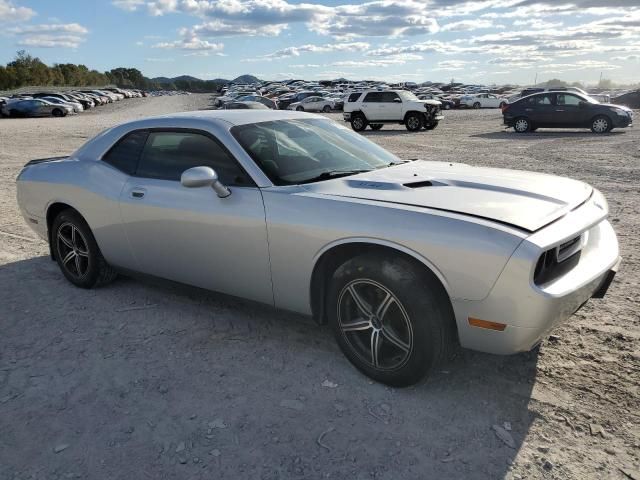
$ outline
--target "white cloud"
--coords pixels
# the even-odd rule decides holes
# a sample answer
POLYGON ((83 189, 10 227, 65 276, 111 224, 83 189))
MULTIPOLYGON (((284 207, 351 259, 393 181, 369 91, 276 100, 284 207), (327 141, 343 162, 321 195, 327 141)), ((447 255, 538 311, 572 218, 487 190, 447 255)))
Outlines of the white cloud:
POLYGON ((220 51, 224 48, 224 44, 220 43, 214 43, 194 37, 187 37, 182 39, 170 42, 161 42, 153 45, 153 48, 172 49, 180 49, 190 51, 190 50, 199 51, 220 51))
POLYGON ((19 37, 17 44, 21 46, 39 48, 77 48, 81 43, 85 41, 88 30, 78 23, 62 24, 43 24, 14 27, 6 29, 8 33, 19 37))
POLYGON ((4 23, 7 22, 16 22, 27 21, 37 14, 33 9, 26 7, 19 7, 14 5, 12 1, 6 0, 0 0, 0 22, 4 23))
POLYGON ((469 31, 481 29, 500 28, 504 28, 504 26, 499 25, 495 25, 491 20, 475 19, 473 20, 465 20, 449 23, 441 27, 441 31, 469 31))
POLYGON ((285 58, 293 57, 297 57, 304 53, 317 53, 340 52, 352 52, 365 51, 370 48, 370 44, 365 42, 348 42, 346 43, 325 44, 323 45, 309 44, 284 48, 263 56, 255 58, 246 59, 243 61, 268 61, 285 58))

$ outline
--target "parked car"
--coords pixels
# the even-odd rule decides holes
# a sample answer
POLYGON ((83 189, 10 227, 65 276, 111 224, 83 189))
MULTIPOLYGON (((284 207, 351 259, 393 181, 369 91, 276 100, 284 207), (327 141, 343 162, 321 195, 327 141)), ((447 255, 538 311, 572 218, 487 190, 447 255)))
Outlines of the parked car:
POLYGON ((68 105, 55 104, 42 99, 27 99, 7 103, 1 106, 3 115, 13 117, 46 117, 50 116, 59 117, 63 117, 73 113, 73 108, 68 105))
POLYGON ((217 110, 136 120, 104 131, 68 157, 35 160, 27 164, 17 177, 17 201, 28 226, 49 243, 51 253, 67 280, 80 288, 92 288, 113 281, 119 271, 135 271, 245 298, 311 316, 319 323, 328 323, 342 351, 357 368, 377 381, 396 386, 412 385, 436 367, 454 341, 478 351, 507 354, 529 350, 592 297, 603 297, 621 261, 615 232, 607 220, 608 205, 601 193, 583 182, 549 175, 431 161, 402 161, 379 146, 325 118, 306 113, 262 110, 251 113, 217 110))
POLYGON ((308 97, 315 96, 320 96, 314 91, 304 91, 296 93, 286 94, 284 96, 278 97, 278 109, 288 109, 290 104, 299 102, 303 100, 308 97))
POLYGON ((274 100, 263 96, 257 95, 249 95, 247 96, 238 97, 236 101, 243 102, 257 102, 262 104, 268 108, 273 109, 277 109, 277 102, 274 100))
POLYGON ((332 111, 334 107, 334 103, 332 100, 317 96, 309 96, 298 102, 291 103, 287 108, 289 110, 303 111, 316 112, 323 112, 327 113, 332 111))
POLYGON ((502 106, 508 103, 507 98, 487 93, 481 93, 483 94, 471 95, 465 95, 460 97, 459 106, 477 109, 484 108, 502 108, 502 106))
POLYGON ((268 109, 270 108, 260 102, 246 101, 231 101, 233 102, 228 102, 224 104, 221 108, 227 110, 244 109, 261 110, 268 109))
POLYGON ((42 99, 54 104, 70 106, 73 110, 74 113, 79 113, 85 110, 80 102, 72 101, 65 101, 57 97, 49 96, 45 97, 41 97, 42 99))
POLYGON ((364 131, 369 124, 373 130, 379 130, 386 123, 404 124, 409 131, 418 131, 422 129, 431 130, 436 128, 438 123, 445 118, 441 113, 440 102, 433 100, 419 100, 413 93, 403 90, 369 90, 360 94, 356 100, 352 101, 350 97, 344 108, 343 119, 349 122, 355 131, 364 131))
POLYGON ((441 102, 441 108, 448 110, 455 107, 455 103, 452 101, 433 94, 420 94, 422 95, 417 95, 420 100, 433 100, 441 102))
POLYGON ((534 131, 539 128, 589 128, 595 133, 606 133, 615 128, 625 128, 633 125, 633 111, 627 107, 618 105, 602 104, 588 96, 572 92, 544 92, 525 97, 511 104, 504 106, 503 111, 504 124, 515 129, 519 133, 534 131))

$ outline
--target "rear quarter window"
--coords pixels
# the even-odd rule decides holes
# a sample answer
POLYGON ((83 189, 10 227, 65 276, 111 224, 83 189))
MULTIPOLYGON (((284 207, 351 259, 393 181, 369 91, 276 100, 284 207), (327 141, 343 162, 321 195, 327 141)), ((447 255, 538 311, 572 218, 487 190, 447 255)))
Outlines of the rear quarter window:
POLYGON ((136 169, 139 158, 148 136, 148 131, 136 131, 130 133, 120 140, 103 156, 102 160, 119 170, 129 175, 133 175, 136 169))

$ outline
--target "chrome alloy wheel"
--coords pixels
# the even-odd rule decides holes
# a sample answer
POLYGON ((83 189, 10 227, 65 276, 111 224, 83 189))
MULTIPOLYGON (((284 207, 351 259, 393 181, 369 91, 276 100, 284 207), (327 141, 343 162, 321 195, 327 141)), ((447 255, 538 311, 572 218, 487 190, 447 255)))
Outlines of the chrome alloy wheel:
POLYGON ((420 128, 420 119, 416 116, 412 116, 406 120, 409 128, 412 130, 416 130, 420 128))
POLYGON ((368 279, 358 279, 350 282, 341 291, 338 300, 337 313, 340 330, 349 345, 362 361, 379 370, 392 370, 403 366, 411 355, 413 347, 413 331, 407 312, 396 296, 383 285, 368 279))
POLYGON ((515 130, 519 132, 524 132, 528 130, 529 126, 529 125, 528 121, 524 119, 519 119, 515 124, 515 130))
POLYGON ((608 131, 608 126, 609 128, 608 121, 604 118, 597 118, 593 123, 593 131, 597 133, 604 133, 608 131))
POLYGON ((60 225, 56 234, 57 250, 60 256, 62 265, 69 274, 78 279, 83 278, 87 273, 89 266, 89 256, 88 245, 86 240, 78 228, 72 223, 67 222, 60 225))
POLYGON ((362 117, 360 116, 356 116, 353 120, 353 125, 356 129, 360 129, 364 128, 364 121, 362 117))

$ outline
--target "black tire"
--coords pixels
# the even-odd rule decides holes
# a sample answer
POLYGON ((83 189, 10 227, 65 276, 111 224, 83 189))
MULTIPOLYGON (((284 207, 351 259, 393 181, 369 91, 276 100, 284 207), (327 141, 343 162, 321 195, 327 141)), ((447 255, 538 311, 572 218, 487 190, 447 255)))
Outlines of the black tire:
POLYGON ((104 285, 112 281, 117 277, 117 273, 106 261, 102 255, 89 226, 80 214, 70 208, 61 212, 53 221, 50 237, 55 258, 64 276, 75 286, 88 289, 104 285))
POLYGON ((296 111, 304 111, 304 107, 302 106, 298 106, 297 108, 296 106, 296 111))
POLYGON ((433 130, 438 127, 439 122, 438 121, 425 125, 425 130, 433 130))
POLYGON ((52 115, 55 117, 62 117, 64 116, 64 112, 60 109, 57 108, 52 110, 52 115))
POLYGON ((370 124, 370 128, 375 131, 377 131, 383 128, 383 124, 370 124))
POLYGON ((366 118, 363 114, 359 113, 354 113, 351 117, 351 126, 354 131, 360 132, 365 130, 368 124, 366 118))
POLYGON ((528 118, 524 117, 519 117, 515 119, 514 123, 514 127, 513 127, 517 134, 518 133, 525 133, 531 131, 532 126, 528 118))
POLYGON ((611 131, 613 127, 610 118, 604 115, 599 115, 592 119, 591 126, 591 132, 598 134, 602 134, 607 133, 611 131))
POLYGON ((421 130, 423 126, 423 119, 421 115, 416 112, 409 112, 405 118, 405 126, 408 131, 415 132, 421 130))
POLYGON ((330 113, 331 111, 331 107, 328 105, 326 105, 324 106, 322 111, 325 113, 330 113))
POLYGON ((327 309, 330 324, 337 342, 347 359, 364 374, 379 382, 396 387, 410 386, 424 378, 430 370, 448 356, 455 334, 455 322, 452 307, 446 291, 433 273, 400 256, 373 254, 369 253, 348 260, 335 271, 328 290, 327 309), (364 305, 373 311, 379 307, 378 299, 390 293, 393 298, 382 311, 380 320, 374 315, 365 320, 359 305, 364 305), (376 346, 376 362, 372 353, 374 341, 376 346), (353 293, 366 302, 360 304, 353 293), (355 331, 345 331, 349 326, 355 331))
POLYGON ((451 109, 451 105, 447 103, 448 104, 444 104, 443 108, 446 110, 447 110, 451 109))
POLYGON ((480 109, 481 107, 481 103, 479 102, 477 102, 473 104, 473 108, 476 109, 480 109))

